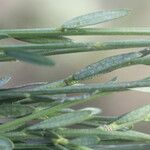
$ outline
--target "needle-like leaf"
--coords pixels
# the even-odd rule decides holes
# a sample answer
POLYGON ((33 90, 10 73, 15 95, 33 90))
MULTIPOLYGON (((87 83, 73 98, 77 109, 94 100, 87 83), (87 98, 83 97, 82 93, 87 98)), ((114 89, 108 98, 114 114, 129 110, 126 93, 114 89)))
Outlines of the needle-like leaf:
POLYGON ((55 63, 51 60, 44 56, 63 54, 70 53, 84 52, 103 51, 115 49, 134 48, 144 47, 146 49, 136 52, 132 52, 109 57, 92 64, 61 80, 54 82, 32 83, 14 87, 3 87, 11 78, 6 76, 0 79, 0 150, 24 149, 47 150, 51 149, 56 150, 115 150, 149 150, 150 135, 132 130, 134 124, 143 121, 150 121, 150 105, 146 105, 142 107, 125 114, 117 116, 99 116, 100 109, 88 107, 76 110, 73 106, 96 99, 97 97, 106 95, 115 92, 135 90, 138 91, 150 92, 150 77, 138 80, 127 82, 119 82, 114 78, 103 83, 93 83, 89 84, 85 83, 79 83, 79 81, 110 72, 117 69, 133 65, 150 65, 150 39, 132 39, 91 42, 74 42, 64 36, 83 35, 136 35, 140 36, 145 35, 150 36, 150 28, 140 27, 110 28, 83 28, 88 26, 113 20, 121 17, 127 15, 129 11, 126 9, 115 9, 117 10, 103 11, 99 11, 77 17, 74 18, 64 23, 61 27, 57 28, 9 29, 0 30, 0 39, 13 38, 28 43, 9 45, 10 44, 0 45, 0 62, 7 61, 18 60, 41 65, 46 65, 50 66, 55 63))
POLYGON ((93 115, 94 114, 100 112, 96 110, 99 110, 95 108, 96 109, 85 109, 81 111, 72 112, 70 113, 64 114, 54 117, 51 118, 41 122, 28 128, 30 130, 46 129, 51 129, 61 127, 67 126, 79 123, 85 120, 90 119, 93 115))
POLYGON ((44 37, 30 38, 15 38, 18 40, 30 43, 40 44, 53 43, 60 43, 65 42, 63 43, 68 42, 72 42, 72 40, 68 38, 59 36, 57 37, 50 37, 52 38, 48 37, 44 37))
POLYGON ((30 106, 18 104, 13 103, 15 104, 4 104, 0 105, 0 116, 4 116, 6 117, 13 118, 20 117, 31 114, 34 110, 34 108, 30 106))
POLYGON ((50 59, 39 55, 34 53, 28 52, 21 50, 22 51, 18 50, 5 50, 5 54, 8 56, 14 57, 15 58, 19 60, 31 63, 41 65, 45 65, 49 66, 54 65, 54 62, 50 59))
MULTIPOLYGON (((144 60, 145 56, 146 56, 150 54, 150 51, 146 49, 145 50, 137 52, 135 52, 124 54, 113 56, 106 58, 90 65, 73 74, 73 80, 82 80, 91 77, 95 76, 95 75, 107 73, 117 69, 120 68, 136 64, 140 63, 139 64, 143 63, 144 65, 144 61, 138 61, 139 59, 142 60, 142 57, 144 60)), ((150 62, 150 59, 149 60, 150 62)))
POLYGON ((84 146, 89 145, 93 145, 98 144, 98 143, 100 140, 101 139, 97 136, 81 136, 81 137, 73 139, 72 141, 71 139, 71 143, 77 144, 80 145, 86 145, 84 146))
POLYGON ((110 21, 114 19, 119 18, 128 14, 129 12, 129 10, 125 9, 115 9, 117 10, 105 11, 99 11, 92 13, 84 15, 77 17, 74 18, 66 22, 61 26, 64 28, 76 28, 83 27, 91 25, 93 25, 104 22, 110 21))
POLYGON ((140 132, 132 131, 123 131, 125 132, 119 131, 102 131, 102 130, 97 128, 85 129, 72 129, 66 128, 63 128, 59 129, 55 131, 56 133, 61 135, 65 137, 71 137, 86 136, 90 136, 95 135, 99 136, 101 140, 104 139, 121 139, 135 141, 150 141, 150 136, 149 134, 145 134, 140 132))
POLYGON ((139 108, 128 113, 121 116, 115 121, 108 125, 112 130, 115 130, 130 126, 131 126, 136 123, 141 122, 139 121, 145 120, 149 117, 147 116, 150 116, 150 105, 146 105, 144 106, 139 108))

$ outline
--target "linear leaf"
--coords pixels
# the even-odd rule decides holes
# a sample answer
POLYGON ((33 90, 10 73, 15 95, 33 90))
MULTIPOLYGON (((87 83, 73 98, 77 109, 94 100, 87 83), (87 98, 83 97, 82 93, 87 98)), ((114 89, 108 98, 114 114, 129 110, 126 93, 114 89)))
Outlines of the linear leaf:
POLYGON ((57 105, 49 108, 38 111, 37 112, 27 116, 20 118, 17 119, 6 123, 2 125, 0 125, 0 131, 3 132, 11 131, 16 129, 25 124, 25 123, 34 119, 38 119, 39 117, 48 116, 50 117, 51 116, 54 114, 58 113, 62 109, 74 106, 82 103, 85 102, 89 101, 99 96, 103 96, 109 93, 98 93, 98 96, 95 92, 95 94, 92 94, 91 97, 87 97, 89 98, 82 100, 84 99, 79 99, 75 101, 70 102, 66 102, 62 104, 57 105))
POLYGON ((93 114, 93 111, 95 114, 95 108, 94 110, 90 109, 88 111, 88 109, 86 110, 78 111, 70 113, 64 114, 54 117, 51 118, 41 122, 28 128, 30 130, 45 129, 51 129, 61 127, 67 126, 82 122, 83 121, 91 118, 93 114))
POLYGON ((120 139, 124 140, 139 141, 150 141, 150 136, 149 134, 145 134, 140 132, 132 131, 123 131, 125 132, 119 131, 104 131, 100 129, 96 128, 84 129, 74 129, 64 128, 60 128, 62 129, 58 129, 55 131, 56 133, 61 135, 65 137, 71 137, 86 136, 90 136, 95 135, 99 136, 101 140, 110 139, 120 139))
POLYGON ((49 66, 54 65, 54 62, 52 60, 34 53, 28 52, 21 50, 22 51, 18 50, 5 50, 5 54, 8 56, 14 57, 15 58, 19 60, 31 63, 41 65, 45 65, 49 66))
POLYGON ((30 98, 32 101, 32 103, 45 102, 52 102, 63 103, 68 101, 72 102, 70 101, 76 101, 81 99, 84 100, 90 98, 97 93, 93 93, 95 94, 85 94, 77 96, 66 96, 66 94, 60 94, 51 96, 53 95, 34 95, 32 96, 31 94, 30 98))
MULTIPOLYGON (((109 57, 92 64, 88 66, 73 74, 73 80, 81 80, 100 74, 102 74, 110 72, 119 68, 121 68, 123 67, 132 65, 135 60, 137 64, 137 62, 137 60, 145 56, 145 55, 149 55, 150 51, 148 50, 143 50, 143 51, 127 53, 128 54, 123 54, 109 57)), ((142 63, 140 62, 138 62, 138 63, 142 63)))
POLYGON ((147 119, 148 117, 149 115, 150 117, 150 105, 145 105, 145 106, 138 108, 128 113, 121 116, 115 121, 108 125, 108 126, 114 130, 120 129, 126 127, 130 126, 136 123, 147 119))
POLYGON ((11 118, 13 117, 14 118, 23 116, 31 114, 34 110, 34 108, 30 106, 18 104, 13 103, 15 104, 4 104, 0 105, 0 116, 3 116, 11 118))
POLYGON ((10 29, 0 30, 0 35, 4 36, 3 35, 3 34, 10 35, 10 37, 16 38, 20 38, 22 39, 26 38, 28 39, 40 37, 45 37, 47 38, 57 36, 64 36, 81 35, 122 35, 126 36, 133 35, 142 36, 146 35, 149 36, 150 34, 150 28, 148 27, 121 27, 117 28, 117 27, 115 28, 75 28, 67 30, 63 30, 59 28, 44 28, 20 29, 10 29))
MULTIPOLYGON (((149 93, 150 92, 150 88, 148 87, 142 87, 138 88, 133 88, 129 90, 144 92, 148 92, 149 93)), ((142 81, 150 81, 150 77, 146 78, 142 81)), ((146 57, 147 62, 146 60, 146 64, 147 66, 148 59, 146 57)), ((149 59, 149 64, 150 62, 150 57, 149 59)), ((140 61, 139 59, 138 62, 140 61)), ((142 59, 142 61, 143 61, 143 60, 142 59)), ((144 62, 145 62, 145 61, 144 60, 144 62)))
POLYGON ((99 11, 84 15, 77 17, 74 18, 66 22, 61 26, 64 28, 74 28, 83 27, 91 25, 93 25, 104 22, 110 21, 114 19, 119 18, 128 14, 129 12, 129 10, 125 9, 115 9, 117 10, 105 11, 99 11))
POLYGON ((76 138, 70 141, 72 143, 80 145, 85 145, 85 146, 89 145, 93 145, 98 144, 98 143, 100 140, 101 139, 97 136, 83 136, 76 138))
POLYGON ((68 42, 72 42, 72 40, 68 38, 64 37, 58 37, 60 36, 56 37, 53 37, 49 38, 51 37, 47 38, 49 37, 45 38, 47 37, 43 38, 45 37, 30 38, 15 38, 18 40, 30 43, 39 44, 54 43, 60 43, 65 42, 63 43, 68 42))

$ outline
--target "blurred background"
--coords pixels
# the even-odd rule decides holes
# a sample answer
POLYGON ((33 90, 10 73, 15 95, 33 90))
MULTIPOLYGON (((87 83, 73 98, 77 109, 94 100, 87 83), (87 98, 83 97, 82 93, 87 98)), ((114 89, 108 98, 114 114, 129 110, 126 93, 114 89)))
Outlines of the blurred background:
MULTIPOLYGON (((114 21, 106 23, 96 26, 97 27, 118 27, 137 26, 141 26, 146 27, 150 26, 150 20, 149 16, 150 12, 150 1, 146 0, 138 1, 140 0, 72 0, 0 0, 0 29, 21 28, 38 28, 59 27, 63 22, 76 16, 88 13, 99 10, 106 10, 120 8, 127 8, 132 10, 130 15, 114 21)), ((26 83, 42 81, 48 81, 52 82, 64 78, 89 64, 109 56, 127 52, 140 49, 127 49, 125 50, 113 50, 105 52, 100 52, 68 54, 53 56, 51 57, 57 62, 55 67, 42 67, 25 63, 19 62, 4 63, 0 63, 0 76, 6 75, 10 75, 12 79, 8 85, 10 87, 26 83)), ((102 97, 92 102, 86 104, 86 106, 94 106, 102 108, 104 115, 119 115, 125 113, 143 105, 150 103, 149 94, 147 93, 135 92, 126 92, 114 93, 110 95, 102 97)), ((86 82, 93 83, 98 83, 107 81, 116 76, 117 76, 119 81, 127 81, 139 79, 150 76, 150 68, 147 66, 138 65, 140 66, 135 66, 121 69, 112 72, 102 76, 99 76, 86 82)), ((133 39, 150 38, 148 37, 139 37, 107 36, 103 37, 99 36, 79 37, 70 37, 76 41, 108 41, 114 39, 133 39)), ((150 127, 148 123, 143 123, 136 126, 138 130, 150 133, 150 127)), ((13 44, 18 41, 12 40, 2 40, 0 44, 4 44, 8 43, 13 44)), ((83 106, 77 106, 82 108, 83 106)))

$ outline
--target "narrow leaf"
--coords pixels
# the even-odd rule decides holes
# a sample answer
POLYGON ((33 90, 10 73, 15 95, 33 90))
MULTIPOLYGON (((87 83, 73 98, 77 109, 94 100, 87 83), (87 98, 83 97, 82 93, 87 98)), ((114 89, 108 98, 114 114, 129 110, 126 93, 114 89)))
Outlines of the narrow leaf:
POLYGON ((9 36, 15 38, 19 38, 23 39, 26 38, 28 39, 40 37, 45 37, 47 38, 57 36, 64 36, 81 35, 111 35, 109 36, 116 35, 121 35, 127 36, 132 35, 141 36, 145 36, 143 35, 149 36, 150 34, 150 28, 148 27, 120 27, 118 28, 75 28, 67 30, 65 30, 65 31, 59 28, 41 28, 23 29, 10 29, 0 30, 0 35, 6 34, 7 35, 11 35, 9 36))
POLYGON ((100 129, 96 128, 86 129, 74 129, 64 128, 60 128, 62 129, 58 129, 55 131, 56 133, 61 135, 65 137, 71 137, 86 136, 90 136, 95 135, 99 136, 101 140, 110 139, 120 139, 124 140, 139 141, 150 141, 150 135, 148 134, 143 133, 134 131, 123 131, 125 132, 119 131, 104 131, 100 129))
POLYGON ((76 138, 70 141, 71 143, 81 145, 86 145, 84 146, 90 145, 94 145, 98 144, 98 143, 100 140, 101 139, 97 136, 82 136, 78 138, 76 138))
POLYGON ((86 110, 78 111, 70 113, 64 114, 54 117, 51 118, 41 122, 28 128, 28 129, 32 130, 43 129, 51 129, 61 127, 67 126, 82 122, 83 121, 91 118, 93 114, 94 112, 94 114, 98 112, 95 112, 95 108, 94 110, 90 109, 88 109, 86 110))
POLYGON ((145 51, 133 52, 125 54, 118 55, 109 57, 92 64, 88 66, 73 74, 73 80, 81 80, 91 77, 95 76, 95 75, 107 73, 117 69, 120 68, 131 65, 131 61, 132 62, 137 59, 149 54, 149 50, 143 50, 145 51))
POLYGON ((15 103, 13 104, 4 104, 0 105, 0 116, 4 116, 9 118, 13 118, 20 117, 31 114, 34 110, 34 108, 30 106, 24 105, 18 104, 20 103, 16 104, 15 103))
MULTIPOLYGON (((150 92, 150 88, 148 87, 142 87, 138 88, 133 88, 129 90, 144 92, 150 92)), ((148 81, 146 82, 150 81, 150 77, 146 77, 148 78, 143 79, 143 81, 148 81)), ((150 57, 148 61, 149 61, 150 64, 150 57)), ((146 59, 147 59, 147 58, 146 57, 146 59)))
POLYGON ((15 58, 19 60, 31 63, 41 65, 45 65, 49 66, 54 65, 54 62, 52 60, 34 53, 28 52, 21 50, 22 51, 18 50, 6 50, 5 53, 7 56, 10 56, 15 58))
POLYGON ((64 37, 61 37, 57 36, 59 37, 53 37, 49 38, 51 37, 47 38, 49 37, 44 37, 30 38, 15 38, 18 40, 30 43, 39 44, 54 43, 60 43, 65 42, 63 43, 68 42, 72 42, 72 40, 68 38, 64 37))
POLYGON ((134 124, 147 119, 150 114, 150 105, 145 105, 145 106, 138 108, 128 113, 121 116, 115 121, 108 125, 112 130, 115 130, 130 126, 134 124))
POLYGON ((117 10, 105 11, 99 11, 84 15, 77 17, 74 18, 66 22, 61 26, 64 28, 74 28, 83 27, 91 25, 93 25, 104 22, 110 21, 114 19, 122 17, 128 14, 129 10, 125 9, 115 9, 117 10))

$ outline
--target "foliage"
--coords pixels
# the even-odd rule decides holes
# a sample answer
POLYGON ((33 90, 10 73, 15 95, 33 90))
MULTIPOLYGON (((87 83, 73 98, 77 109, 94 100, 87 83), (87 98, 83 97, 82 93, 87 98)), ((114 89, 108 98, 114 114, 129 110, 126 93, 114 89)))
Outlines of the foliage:
MULTIPOLYGON (((135 90, 145 92, 149 92, 150 82, 150 78, 148 77, 140 80, 127 82, 118 82, 116 77, 105 83, 89 84, 81 84, 80 82, 96 75, 102 75, 120 68, 135 65, 150 65, 150 52, 149 48, 144 49, 139 51, 127 53, 109 57, 89 65, 86 67, 61 80, 51 83, 48 82, 28 84, 12 88, 2 88, 11 78, 7 76, 1 78, 0 81, 0 117, 4 120, 0 127, 0 149, 9 150, 15 149, 48 150, 103 150, 148 150, 150 146, 150 135, 148 134, 135 131, 133 126, 139 122, 150 121, 150 105, 143 106, 125 114, 118 116, 101 116, 101 108, 93 108, 89 107, 75 110, 70 107, 93 100, 97 97, 104 96, 113 92, 135 90)), ((150 46, 150 40, 144 39, 121 40, 105 42, 75 42, 68 38, 69 36, 82 35, 150 35, 150 28, 137 28, 133 27, 127 28, 85 28, 85 26, 89 26, 119 18, 126 15, 131 11, 124 9, 117 9, 119 10, 102 11, 80 16, 65 22, 60 28, 38 29, 16 29, 0 30, 0 39, 14 38, 29 43, 22 45, 0 45, 0 61, 9 61, 18 60, 35 64, 40 65, 52 66, 54 63, 50 58, 44 57, 58 54, 73 53, 80 52, 109 50, 114 49, 114 50, 126 48, 146 47, 150 46), (67 38, 63 36, 68 36, 67 38)))

